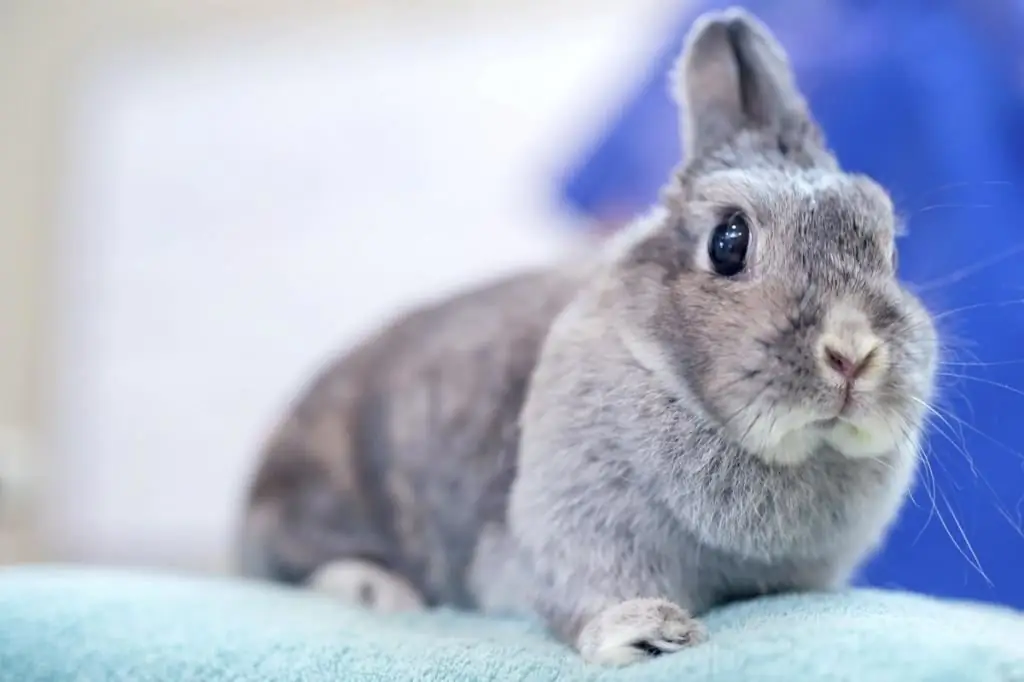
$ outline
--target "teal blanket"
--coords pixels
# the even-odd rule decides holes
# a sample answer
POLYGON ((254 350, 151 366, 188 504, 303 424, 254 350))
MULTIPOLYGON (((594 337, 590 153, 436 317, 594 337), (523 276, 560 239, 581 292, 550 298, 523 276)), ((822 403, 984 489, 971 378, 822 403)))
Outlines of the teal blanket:
POLYGON ((746 680, 906 682, 1024 681, 1024 615, 987 606, 946 602, 896 592, 854 591, 839 594, 771 597, 722 609, 705 618, 712 638, 706 645, 624 669, 606 670, 587 666, 532 624, 447 612, 387 617, 354 611, 309 593, 240 581, 82 568, 37 567, 0 570, 0 682, 336 682, 424 680, 493 681, 617 680, 626 681, 742 682, 746 680))

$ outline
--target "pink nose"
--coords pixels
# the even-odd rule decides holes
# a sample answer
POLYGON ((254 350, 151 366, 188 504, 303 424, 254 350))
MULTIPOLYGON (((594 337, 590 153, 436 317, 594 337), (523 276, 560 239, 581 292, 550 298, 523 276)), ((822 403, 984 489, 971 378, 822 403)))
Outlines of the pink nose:
POLYGON ((849 381, 853 381, 863 372, 871 357, 871 352, 858 359, 854 359, 843 353, 838 351, 826 345, 824 349, 825 359, 828 365, 836 372, 849 381))

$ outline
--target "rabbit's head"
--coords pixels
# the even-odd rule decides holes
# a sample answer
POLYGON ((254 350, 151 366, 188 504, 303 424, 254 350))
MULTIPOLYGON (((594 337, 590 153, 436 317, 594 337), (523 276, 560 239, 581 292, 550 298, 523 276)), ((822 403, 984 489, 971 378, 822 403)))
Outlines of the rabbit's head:
POLYGON ((786 54, 767 29, 750 15, 735 9, 703 17, 693 28, 674 76, 687 157, 667 188, 662 203, 618 258, 614 278, 625 292, 623 336, 634 354, 691 395, 694 409, 740 447, 770 462, 795 465, 826 444, 848 457, 876 457, 898 450, 918 434, 932 395, 938 341, 932 319, 921 303, 896 280, 895 214, 887 193, 868 177, 842 172, 798 90, 786 54))

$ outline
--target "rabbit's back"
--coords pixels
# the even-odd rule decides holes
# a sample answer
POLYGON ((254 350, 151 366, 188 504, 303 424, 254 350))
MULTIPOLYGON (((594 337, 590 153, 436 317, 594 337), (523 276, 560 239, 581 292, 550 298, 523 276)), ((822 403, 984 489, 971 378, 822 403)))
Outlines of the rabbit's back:
POLYGON ((481 529, 492 523, 503 524, 508 491, 515 473, 519 434, 519 415, 538 354, 550 324, 578 289, 578 274, 553 270, 520 275, 413 311, 337 360, 308 386, 268 442, 249 492, 240 549, 240 570, 245 574, 293 583, 304 582, 316 568, 338 557, 359 557, 379 564, 407 578, 429 603, 472 605, 466 575, 481 529))

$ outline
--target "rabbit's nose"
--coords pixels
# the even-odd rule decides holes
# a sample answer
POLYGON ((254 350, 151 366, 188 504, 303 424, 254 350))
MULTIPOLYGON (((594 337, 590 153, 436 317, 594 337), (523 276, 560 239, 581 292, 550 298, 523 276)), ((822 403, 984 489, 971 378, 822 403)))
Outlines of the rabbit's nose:
POLYGON ((823 377, 828 381, 842 384, 849 390, 856 381, 858 388, 870 389, 880 381, 885 374, 889 358, 885 344, 874 332, 866 316, 857 307, 847 304, 841 304, 832 309, 824 322, 822 331, 815 344, 814 355, 823 377))
POLYGON ((861 388, 870 388, 878 383, 886 371, 887 355, 883 344, 874 334, 867 330, 860 330, 856 332, 843 334, 827 333, 822 335, 817 346, 817 360, 825 379, 837 380, 850 391, 855 383, 861 388))
POLYGON ((859 377, 870 363, 875 352, 875 348, 870 349, 867 353, 859 354, 839 350, 826 343, 823 347, 824 362, 829 367, 848 381, 852 382, 859 377))

